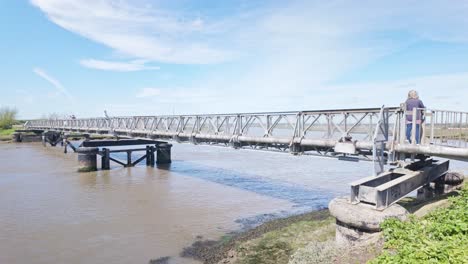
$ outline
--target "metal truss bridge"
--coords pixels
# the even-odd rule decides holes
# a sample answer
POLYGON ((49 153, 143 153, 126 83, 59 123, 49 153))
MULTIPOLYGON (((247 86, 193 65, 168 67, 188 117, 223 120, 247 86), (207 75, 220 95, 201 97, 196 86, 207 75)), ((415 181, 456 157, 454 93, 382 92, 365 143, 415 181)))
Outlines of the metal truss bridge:
POLYGON ((252 113, 187 115, 108 117, 50 120, 31 120, 24 125, 29 129, 38 129, 68 132, 94 133, 138 138, 159 139, 168 139, 180 142, 219 144, 235 147, 250 147, 256 149, 275 149, 294 153, 313 152, 323 155, 342 156, 352 157, 357 156, 372 158, 382 154, 392 159, 399 159, 400 154, 418 154, 468 160, 468 112, 445 111, 426 109, 415 109, 414 113, 407 113, 400 107, 354 109, 252 113), (411 134, 412 139, 420 136, 421 144, 410 143, 406 139, 406 114, 416 115, 416 111, 424 112, 425 121, 421 126, 421 135, 411 134), (384 153, 378 153, 380 149, 384 153))
MULTIPOLYGON (((468 161, 468 112, 463 112, 427 109, 415 109, 410 112, 405 111, 406 106, 396 107, 307 111, 190 115, 139 116, 46 120, 30 120, 24 126, 30 131, 44 131, 43 135, 54 134, 53 144, 73 133, 98 134, 137 139, 160 139, 197 144, 214 144, 240 148, 249 147, 255 149, 278 150, 296 154, 311 153, 353 160, 366 159, 374 162, 374 176, 351 183, 351 203, 372 203, 379 210, 383 210, 409 193, 424 186, 429 186, 431 182, 440 182, 448 172, 449 162, 433 160, 431 156, 468 161), (389 163, 398 167, 386 171, 384 166, 389 163), (424 116, 422 124, 416 124, 416 116, 424 116), (412 116, 412 122, 407 122, 407 116, 412 116), (407 130, 411 130, 408 139, 407 130), (418 135, 416 126, 420 127, 418 135)), ((95 162, 95 155, 87 157, 95 162)), ((108 163, 103 163, 103 169, 108 167, 108 163)))

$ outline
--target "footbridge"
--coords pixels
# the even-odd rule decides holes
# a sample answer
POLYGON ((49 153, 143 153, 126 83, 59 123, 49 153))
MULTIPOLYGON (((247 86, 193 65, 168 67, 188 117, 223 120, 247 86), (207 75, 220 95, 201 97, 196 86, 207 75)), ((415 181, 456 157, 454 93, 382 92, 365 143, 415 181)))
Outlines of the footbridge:
MULTIPOLYGON (((29 129, 69 132, 91 133, 136 138, 173 140, 179 142, 218 144, 236 148, 247 147, 255 149, 273 149, 294 153, 315 152, 316 154, 340 157, 359 157, 373 159, 383 155, 393 161, 400 159, 402 154, 435 156, 468 161, 468 112, 449 111, 426 109, 417 109, 407 114, 402 107, 382 107, 380 108, 351 109, 250 113, 191 115, 136 116, 118 117, 106 117, 71 119, 35 120, 28 121, 24 126, 29 129), (423 112, 425 122, 421 124, 420 134, 416 135, 416 129, 412 129, 412 142, 407 140, 406 133, 407 128, 406 115, 417 115, 417 112, 423 112), (421 138, 420 144, 416 144, 416 137, 421 138)), ((419 124, 410 124, 415 127, 419 124)))
MULTIPOLYGON (((46 136, 53 135, 47 142, 57 142, 71 133, 96 134, 122 138, 134 144, 155 144, 155 147, 147 146, 147 154, 139 159, 138 162, 146 157, 147 164, 154 162, 154 151, 163 160, 170 162, 170 145, 156 140, 166 140, 199 144, 214 144, 239 148, 249 148, 263 150, 276 150, 298 154, 314 154, 335 157, 346 160, 357 160, 366 159, 374 162, 374 175, 352 183, 350 202, 372 204, 375 209, 382 210, 413 191, 442 179, 448 173, 449 161, 436 159, 443 158, 468 161, 468 112, 427 109, 414 109, 409 113, 404 105, 397 107, 388 107, 352 109, 222 114, 141 116, 104 117, 69 119, 30 120, 25 125, 26 130, 44 132, 46 136), (420 115, 424 118, 421 124, 416 121, 420 115)), ((116 150, 102 149, 92 155, 83 150, 84 155, 89 155, 84 160, 96 162, 96 153, 103 156, 102 169, 109 169, 109 161, 120 162, 108 156, 116 150)), ((126 141, 93 143, 86 141, 80 147, 118 146, 126 141)), ((127 166, 136 164, 129 159, 127 166)))

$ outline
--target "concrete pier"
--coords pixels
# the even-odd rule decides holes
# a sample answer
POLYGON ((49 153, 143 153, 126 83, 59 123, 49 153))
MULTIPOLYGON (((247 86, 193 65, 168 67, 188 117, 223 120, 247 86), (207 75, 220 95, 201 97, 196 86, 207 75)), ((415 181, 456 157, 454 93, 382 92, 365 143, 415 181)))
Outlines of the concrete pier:
POLYGON ((332 200, 329 205, 329 209, 332 216, 336 217, 336 240, 337 244, 345 246, 362 245, 370 244, 377 241, 380 235, 380 225, 386 218, 397 218, 401 220, 406 220, 409 213, 405 208, 397 204, 394 204, 382 211, 375 210, 372 205, 362 203, 356 204, 351 204, 349 198, 345 197, 340 197, 332 200))
POLYGON ((102 149, 102 153, 101 162, 102 170, 109 170, 110 168, 110 153, 108 148, 104 148, 102 149))
POLYGON ((155 163, 155 158, 154 154, 155 148, 154 146, 146 146, 146 165, 149 166, 154 167, 155 163))
POLYGON ((12 138, 13 138, 13 142, 18 142, 16 143, 22 142, 22 134, 18 132, 14 132, 16 133, 13 133, 12 138))
POLYGON ((83 172, 96 171, 97 169, 97 156, 99 149, 96 147, 79 147, 76 152, 78 153, 78 161, 79 165, 78 172, 83 172))
POLYGON ((172 162, 171 159, 171 152, 172 144, 165 143, 161 143, 161 144, 156 145, 156 150, 157 154, 156 163, 159 164, 168 164, 172 162))
POLYGON ((63 132, 55 131, 44 131, 42 134, 42 143, 45 147, 47 142, 48 143, 52 146, 56 146, 59 142, 63 142, 62 133, 63 132))

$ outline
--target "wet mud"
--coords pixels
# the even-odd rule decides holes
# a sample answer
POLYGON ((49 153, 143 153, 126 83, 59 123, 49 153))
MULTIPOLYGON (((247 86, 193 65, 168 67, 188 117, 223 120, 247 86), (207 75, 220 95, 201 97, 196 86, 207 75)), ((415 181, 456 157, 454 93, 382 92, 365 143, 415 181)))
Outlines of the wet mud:
POLYGON ((207 264, 212 264, 217 263, 224 259, 229 257, 229 252, 234 249, 237 243, 243 242, 257 238, 266 233, 272 231, 277 230, 297 222, 304 221, 319 221, 327 219, 330 215, 328 209, 322 209, 320 210, 301 214, 278 219, 274 219, 247 230, 243 229, 240 231, 229 233, 217 240, 200 240, 195 242, 189 247, 184 248, 180 255, 181 257, 192 258, 207 264))

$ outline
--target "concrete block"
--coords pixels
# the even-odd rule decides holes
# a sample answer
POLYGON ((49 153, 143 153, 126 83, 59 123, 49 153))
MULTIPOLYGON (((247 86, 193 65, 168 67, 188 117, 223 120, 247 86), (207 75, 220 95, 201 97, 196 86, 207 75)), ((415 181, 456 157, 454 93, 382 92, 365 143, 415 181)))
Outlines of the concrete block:
POLYGON ((348 197, 340 197, 332 200, 329 205, 330 214, 336 218, 336 242, 342 245, 359 244, 368 244, 378 239, 380 230, 381 232, 380 225, 386 218, 397 218, 401 220, 406 220, 409 213, 406 209, 399 205, 395 204, 382 211, 378 211, 371 205, 361 203, 357 204, 351 204, 348 197))

